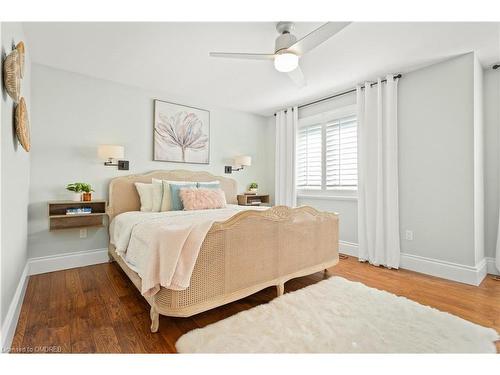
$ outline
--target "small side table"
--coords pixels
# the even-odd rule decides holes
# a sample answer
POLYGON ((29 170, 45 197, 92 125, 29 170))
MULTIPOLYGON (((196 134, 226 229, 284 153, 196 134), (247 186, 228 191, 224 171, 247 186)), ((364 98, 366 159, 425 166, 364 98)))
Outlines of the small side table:
POLYGON ((269 196, 269 194, 257 194, 253 195, 247 194, 241 194, 237 196, 238 202, 239 205, 246 206, 255 206, 268 205, 270 201, 269 196))
POLYGON ((81 229, 95 227, 105 227, 104 218, 106 215, 106 208, 107 202, 104 200, 80 201, 81 202, 61 200, 63 201, 48 201, 49 230, 51 231, 65 229, 71 229, 76 228, 81 229), (85 208, 90 207, 93 212, 86 214, 66 214, 66 209, 71 208, 85 208))

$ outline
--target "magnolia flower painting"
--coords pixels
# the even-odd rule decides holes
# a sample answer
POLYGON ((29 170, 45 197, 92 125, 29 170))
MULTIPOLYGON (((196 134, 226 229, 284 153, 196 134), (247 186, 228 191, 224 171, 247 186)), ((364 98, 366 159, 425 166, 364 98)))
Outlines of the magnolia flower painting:
POLYGON ((196 108, 155 100, 154 129, 154 160, 174 162, 209 164, 209 134, 210 120, 208 111, 196 108))

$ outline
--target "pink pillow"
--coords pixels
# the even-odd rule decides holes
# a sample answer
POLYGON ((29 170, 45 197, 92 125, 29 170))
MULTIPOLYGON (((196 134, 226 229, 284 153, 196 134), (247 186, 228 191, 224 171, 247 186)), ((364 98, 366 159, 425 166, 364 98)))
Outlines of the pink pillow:
POLYGON ((226 201, 224 192, 220 189, 189 188, 181 188, 179 194, 183 204, 185 210, 196 210, 207 209, 226 208, 226 201))

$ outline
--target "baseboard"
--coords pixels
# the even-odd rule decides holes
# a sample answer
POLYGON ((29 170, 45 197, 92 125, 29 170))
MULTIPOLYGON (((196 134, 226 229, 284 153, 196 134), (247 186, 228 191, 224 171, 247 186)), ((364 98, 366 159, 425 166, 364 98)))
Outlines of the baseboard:
POLYGON ((486 260, 487 272, 488 274, 499 275, 500 277, 500 273, 496 266, 495 262, 495 258, 490 257, 486 257, 485 260, 486 260))
MULTIPOLYGON (((485 277, 487 273, 491 273, 495 274, 494 258, 486 258, 474 266, 469 266, 410 254, 402 253, 401 255, 400 268, 447 279, 473 285, 479 285, 485 277)), ((339 251, 340 253, 356 257, 358 256, 358 244, 339 240, 339 251)))
POLYGON ((339 241, 339 253, 348 255, 356 257, 358 257, 358 244, 350 242, 344 241, 339 241))
POLYGON ((29 276, 29 269, 28 264, 26 264, 20 278, 19 283, 9 307, 5 320, 2 326, 2 339, 1 337, 2 352, 9 352, 11 347, 18 321, 28 282, 29 276))
POLYGON ((28 259, 29 270, 29 274, 34 275, 79 267, 108 262, 107 248, 103 249, 99 249, 62 254, 28 259))
POLYGON ((434 259, 408 254, 401 254, 400 268, 406 269, 421 273, 456 281, 476 286, 480 284, 487 274, 486 269, 486 262, 484 259, 474 266, 470 266, 434 259))

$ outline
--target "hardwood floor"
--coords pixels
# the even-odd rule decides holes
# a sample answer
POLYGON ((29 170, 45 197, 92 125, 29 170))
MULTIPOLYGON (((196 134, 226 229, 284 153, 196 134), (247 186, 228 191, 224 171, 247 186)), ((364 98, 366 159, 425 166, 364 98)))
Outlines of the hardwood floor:
MULTIPOLYGON (((221 320, 238 312, 272 300, 276 295, 276 288, 269 288, 241 300, 188 318, 171 318, 160 316, 160 331, 153 335, 150 330, 149 306, 116 263, 109 263, 38 275, 30 277, 12 347, 12 352, 135 353, 175 353, 175 343, 180 336, 190 330, 221 320)), ((500 333, 500 282, 488 276, 479 287, 471 286, 403 270, 389 270, 358 262, 356 258, 350 257, 341 261, 333 270, 334 274, 355 281, 359 281, 371 287, 382 289, 453 314, 481 325, 494 328, 500 333)), ((323 272, 292 280, 285 284, 286 293, 323 280, 323 272)), ((500 341, 496 348, 500 353, 500 341)))

